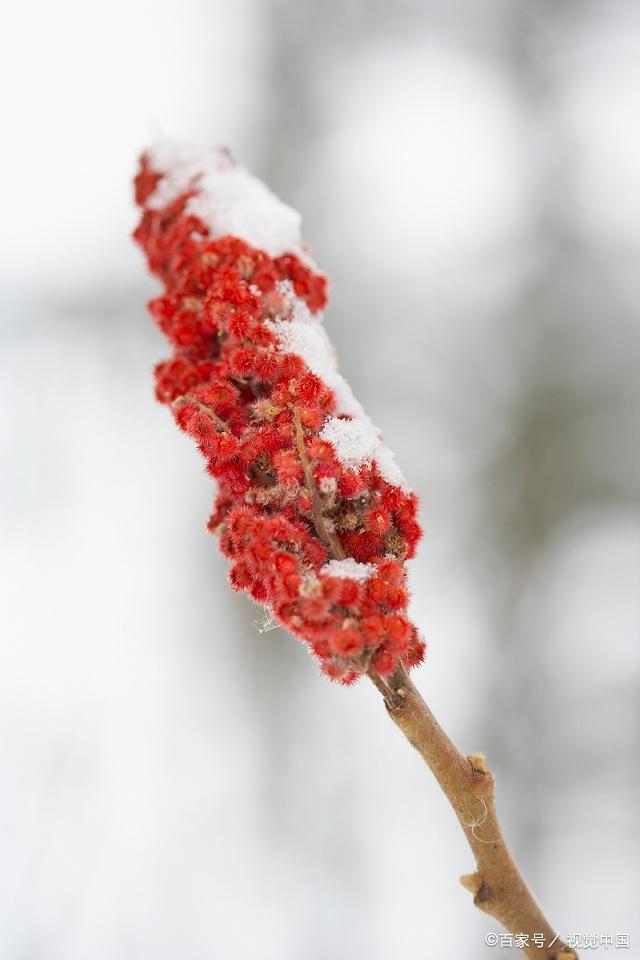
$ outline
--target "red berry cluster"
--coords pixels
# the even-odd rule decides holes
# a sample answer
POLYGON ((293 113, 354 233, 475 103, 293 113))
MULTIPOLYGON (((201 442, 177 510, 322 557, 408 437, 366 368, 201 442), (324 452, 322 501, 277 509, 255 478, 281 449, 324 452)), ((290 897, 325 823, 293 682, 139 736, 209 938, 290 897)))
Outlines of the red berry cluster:
POLYGON ((325 419, 337 415, 333 391, 297 355, 281 351, 267 320, 286 317, 291 307, 277 285, 285 279, 313 313, 326 304, 326 279, 290 253, 274 258, 231 235, 211 240, 207 226, 185 208, 195 190, 185 193, 161 210, 145 206, 163 173, 153 169, 146 154, 135 182, 136 201, 144 210, 134 236, 146 254, 150 270, 162 280, 166 291, 149 303, 150 312, 172 346, 172 357, 155 367, 156 398, 171 407, 178 426, 194 439, 219 490, 208 528, 219 536, 221 550, 231 562, 230 583, 270 608, 279 622, 311 647, 326 674, 348 684, 369 668, 388 676, 399 662, 410 668, 423 660, 424 644, 406 614, 408 598, 404 560, 413 556, 421 533, 416 517, 417 496, 385 481, 374 462, 354 471, 342 466, 331 443, 318 437, 325 419), (334 575, 337 566, 327 561, 349 558, 369 567, 355 566, 358 576, 334 575))

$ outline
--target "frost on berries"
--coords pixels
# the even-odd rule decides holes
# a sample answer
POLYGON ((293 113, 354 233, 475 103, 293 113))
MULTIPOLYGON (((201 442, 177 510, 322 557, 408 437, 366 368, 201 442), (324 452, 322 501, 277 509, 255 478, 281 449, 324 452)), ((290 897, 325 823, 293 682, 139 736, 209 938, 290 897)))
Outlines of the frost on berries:
POLYGON ((333 349, 321 322, 328 281, 316 268, 300 238, 300 217, 221 150, 200 151, 163 145, 143 154, 134 189, 143 214, 134 235, 165 290, 148 305, 151 315, 171 346, 171 356, 155 368, 156 397, 170 408, 179 427, 195 441, 219 490, 207 528, 218 536, 221 550, 231 563, 229 577, 233 589, 246 591, 281 624, 309 645, 327 676, 348 684, 369 667, 386 676, 401 662, 408 668, 422 661, 425 646, 407 615, 408 595, 404 562, 414 555, 421 532, 417 520, 417 496, 408 489, 393 457, 337 369, 333 349))

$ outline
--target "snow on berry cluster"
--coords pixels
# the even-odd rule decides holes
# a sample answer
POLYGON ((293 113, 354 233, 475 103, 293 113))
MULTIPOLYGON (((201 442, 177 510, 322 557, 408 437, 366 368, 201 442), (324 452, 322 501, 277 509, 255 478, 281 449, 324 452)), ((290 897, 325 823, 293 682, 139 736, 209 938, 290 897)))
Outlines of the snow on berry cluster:
POLYGON ((178 426, 195 441, 219 490, 208 528, 219 536, 221 551, 231 561, 230 583, 270 609, 277 621, 308 644, 328 676, 348 684, 369 669, 388 676, 401 661, 408 668, 422 661, 425 646, 407 615, 408 596, 404 561, 414 555, 421 532, 416 518, 417 497, 409 491, 392 455, 340 374, 319 313, 326 303, 326 278, 317 270, 300 238, 300 217, 221 150, 202 151, 162 145, 144 153, 135 183, 136 200, 143 212, 134 236, 146 254, 150 270, 164 283, 164 293, 151 301, 149 311, 172 347, 171 357, 155 367, 156 397, 171 408, 178 426))

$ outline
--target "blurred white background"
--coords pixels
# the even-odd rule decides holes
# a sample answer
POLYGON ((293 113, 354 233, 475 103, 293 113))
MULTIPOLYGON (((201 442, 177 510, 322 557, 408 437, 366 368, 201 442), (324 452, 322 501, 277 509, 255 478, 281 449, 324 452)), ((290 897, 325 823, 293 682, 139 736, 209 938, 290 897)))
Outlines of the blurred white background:
POLYGON ((485 750, 498 779, 499 806, 517 858, 560 933, 630 934, 630 956, 640 956, 637 889, 640 716, 640 376, 640 7, 632 0, 509 2, 505 0, 241 0, 89 3, 41 0, 12 6, 0 40, 3 217, 1 369, 3 634, 0 652, 0 952, 1 960, 375 960, 511 956, 483 943, 496 924, 472 908, 456 877, 472 869, 471 855, 436 784, 389 722, 373 688, 343 689, 323 680, 303 647, 280 630, 259 634, 260 612, 226 587, 224 565, 204 527, 213 493, 195 451, 152 398, 151 367, 167 351, 143 307, 156 288, 128 236, 136 221, 129 187, 138 152, 159 134, 223 144, 305 214, 305 235, 333 284, 327 324, 350 380, 422 498, 423 546, 412 568, 413 614, 430 641, 428 658, 415 680, 462 751, 485 750))

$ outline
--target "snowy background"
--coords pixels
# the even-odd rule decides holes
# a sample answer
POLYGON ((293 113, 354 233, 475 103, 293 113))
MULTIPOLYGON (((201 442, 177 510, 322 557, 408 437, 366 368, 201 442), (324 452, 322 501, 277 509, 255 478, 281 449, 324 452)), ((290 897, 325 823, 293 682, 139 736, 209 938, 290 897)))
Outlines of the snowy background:
POLYGON ((637 890, 640 717, 640 269, 640 8, 634 0, 510 2, 506 0, 262 0, 85 3, 41 0, 12 6, 0 40, 3 218, 1 367, 2 465, 0 732, 0 959, 14 960, 409 960, 508 957, 511 951, 483 946, 496 924, 472 908, 456 877, 472 869, 471 855, 437 786, 386 718, 373 687, 344 691, 321 678, 304 648, 280 630, 258 633, 259 612, 225 586, 225 567, 205 530, 212 490, 194 450, 152 398, 150 368, 166 351, 143 306, 156 289, 128 237, 135 221, 129 183, 140 148, 159 134, 223 144, 304 213, 306 238, 332 279, 333 304, 326 321, 346 374, 422 497, 423 547, 412 569, 413 611, 431 646, 416 682, 464 753, 484 749, 498 778, 499 806, 514 850, 541 901, 562 933, 630 934, 630 956, 640 956, 637 890))

